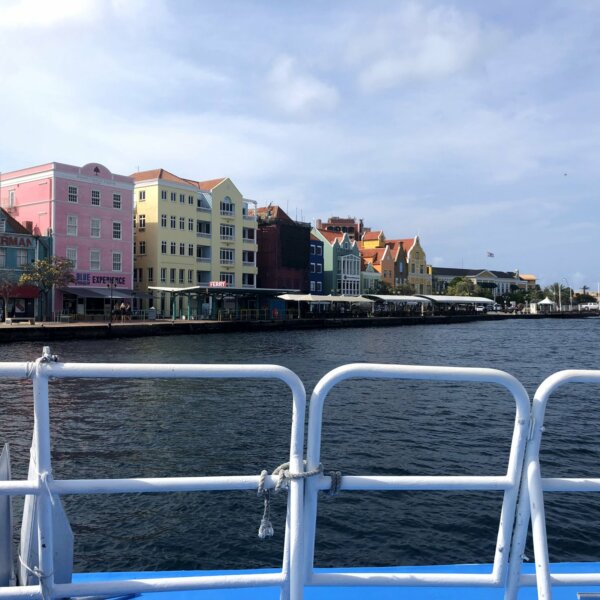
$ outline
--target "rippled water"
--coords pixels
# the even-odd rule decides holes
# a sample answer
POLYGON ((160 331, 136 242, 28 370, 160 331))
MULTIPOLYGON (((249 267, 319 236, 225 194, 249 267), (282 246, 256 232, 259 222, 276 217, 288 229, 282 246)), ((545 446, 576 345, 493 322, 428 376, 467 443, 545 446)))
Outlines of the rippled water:
MULTIPOLYGON (((54 473, 56 478, 250 474, 270 469, 287 460, 291 410, 290 395, 283 383, 251 381, 90 380, 51 382, 51 402, 54 473)), ((65 361, 281 364, 298 373, 309 394, 320 377, 342 363, 357 362, 492 367, 514 374, 531 394, 547 375, 564 368, 600 368, 600 319, 484 322, 452 325, 168 337, 58 343, 52 349, 65 361)), ((514 415, 514 400, 500 387, 481 384, 349 381, 334 390, 325 407, 322 459, 326 469, 342 470, 344 474, 501 474, 505 471, 514 415)), ((153 495, 77 496, 64 498, 75 535, 76 570, 232 568, 275 566, 281 558, 284 497, 276 497, 273 518, 277 537, 263 542, 255 537, 263 507, 254 492, 153 495)), ((334 498, 320 499, 316 559, 318 565, 377 565, 492 561, 501 500, 498 493, 432 492, 344 492, 334 498)), ((599 387, 578 384, 562 387, 549 404, 542 456, 543 475, 600 476, 599 387)), ((599 501, 596 495, 554 494, 546 498, 551 560, 589 560, 597 557, 599 501)), ((28 382, 0 382, 0 442, 11 443, 14 476, 25 477, 31 430, 31 387, 28 382)), ((28 360, 39 356, 42 344, 0 345, 0 360, 28 360)))

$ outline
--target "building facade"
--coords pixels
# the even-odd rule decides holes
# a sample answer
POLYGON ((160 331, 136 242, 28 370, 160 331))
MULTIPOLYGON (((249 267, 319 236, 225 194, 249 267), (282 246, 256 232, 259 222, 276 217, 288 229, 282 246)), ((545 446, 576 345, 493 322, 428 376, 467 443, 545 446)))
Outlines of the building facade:
POLYGON ((311 232, 310 239, 309 270, 309 291, 313 294, 324 294, 324 260, 323 241, 319 239, 311 232))
POLYGON ((489 289, 494 297, 500 296, 511 293, 517 289, 522 289, 526 290, 535 285, 535 276, 531 275, 525 275, 526 279, 522 278, 518 271, 512 272, 507 272, 483 269, 446 268, 444 267, 430 267, 433 283, 433 293, 440 294, 445 294, 448 286, 455 278, 464 278, 485 289, 489 289))
POLYGON ((110 297, 131 297, 133 284, 133 181, 128 177, 114 174, 101 164, 90 163, 80 167, 55 162, 2 174, 0 193, 0 205, 36 236, 49 237, 52 255, 69 258, 73 263, 76 282, 67 288, 55 291, 51 299, 51 309, 54 314, 65 312, 81 315, 106 316, 110 310, 110 297))
POLYGON ((256 209, 257 225, 258 258, 257 262, 258 272, 258 287, 262 288, 283 289, 290 289, 306 292, 310 291, 309 276, 310 263, 309 259, 311 228, 309 223, 296 222, 289 217, 282 208, 276 205, 271 205, 256 209))
POLYGON ((325 223, 320 219, 316 220, 315 228, 322 231, 327 231, 336 234, 340 234, 347 233, 350 240, 360 241, 365 232, 369 232, 371 230, 364 227, 363 220, 352 217, 343 217, 331 216, 325 223))
POLYGON ((146 296, 141 308, 153 306, 166 316, 197 316, 208 309, 204 306, 210 301, 197 293, 194 297, 179 292, 193 287, 198 293, 202 288, 257 288, 257 223, 252 201, 246 200, 228 177, 203 182, 182 178, 161 168, 132 174, 135 184, 135 284, 141 295, 146 296))
POLYGON ((38 259, 46 257, 49 240, 38 236, 34 236, 32 232, 19 223, 4 209, 0 208, 0 320, 3 320, 5 315, 9 317, 35 317, 40 314, 36 306, 36 301, 39 296, 39 290, 33 286, 28 285, 22 286, 18 282, 26 266, 38 259), (5 311, 5 301, 8 305, 5 311))
POLYGON ((360 295, 360 282, 361 264, 357 241, 350 239, 348 233, 338 234, 324 230, 313 229, 312 234, 323 243, 323 258, 324 270, 323 285, 325 294, 360 295))

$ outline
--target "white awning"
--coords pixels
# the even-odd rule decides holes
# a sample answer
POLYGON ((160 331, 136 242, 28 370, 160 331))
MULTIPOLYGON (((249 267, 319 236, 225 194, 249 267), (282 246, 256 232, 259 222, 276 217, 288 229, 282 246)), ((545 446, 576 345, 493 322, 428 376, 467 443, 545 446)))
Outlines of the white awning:
POLYGON ((419 294, 420 298, 424 298, 436 303, 463 304, 494 304, 494 301, 488 298, 484 297, 462 296, 433 295, 423 295, 419 294))
POLYGON ((323 295, 301 294, 283 294, 276 297, 288 301, 322 303, 342 302, 347 303, 371 303, 375 301, 362 296, 342 296, 323 295))
POLYGON ((409 295, 387 295, 365 294, 364 297, 378 301, 386 302, 391 303, 405 303, 422 304, 431 302, 428 298, 424 297, 420 297, 409 295))

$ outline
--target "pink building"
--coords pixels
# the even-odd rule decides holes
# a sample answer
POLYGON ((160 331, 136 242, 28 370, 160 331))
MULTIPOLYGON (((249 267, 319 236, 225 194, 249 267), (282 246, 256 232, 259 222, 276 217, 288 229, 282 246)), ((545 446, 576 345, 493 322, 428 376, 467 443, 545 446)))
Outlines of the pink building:
POLYGON ((56 290, 52 302, 52 313, 67 313, 90 316, 108 316, 111 300, 132 299, 133 245, 133 181, 130 177, 114 174, 101 164, 92 163, 79 167, 58 163, 49 163, 43 165, 0 174, 0 205, 36 235, 49 237, 52 245, 51 254, 68 258, 73 261, 76 280, 68 289, 56 290))

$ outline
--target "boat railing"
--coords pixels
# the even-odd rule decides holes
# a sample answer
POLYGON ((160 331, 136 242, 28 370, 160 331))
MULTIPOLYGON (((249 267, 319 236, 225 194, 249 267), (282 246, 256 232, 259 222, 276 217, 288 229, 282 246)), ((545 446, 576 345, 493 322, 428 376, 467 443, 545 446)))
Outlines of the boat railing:
MULTIPOLYGON (((59 583, 54 581, 55 561, 53 542, 53 507, 56 498, 66 494, 95 494, 137 492, 166 492, 258 489, 261 475, 162 478, 58 480, 53 478, 50 446, 49 379, 88 378, 132 378, 201 379, 246 378, 276 379, 287 385, 291 392, 292 403, 289 466, 291 472, 300 473, 304 470, 303 457, 306 396, 303 384, 293 372, 286 368, 274 365, 232 365, 68 363, 55 363, 49 349, 45 348, 43 357, 31 363, 0 363, 0 378, 30 378, 33 384, 34 402, 34 426, 32 455, 35 459, 35 468, 29 472, 34 476, 24 481, 0 481, 0 496, 25 495, 36 498, 38 564, 26 566, 40 584, 0 587, 0 598, 26 598, 109 597, 155 591, 178 591, 223 588, 280 587, 282 597, 300 598, 302 594, 302 576, 303 478, 291 479, 289 485, 288 505, 283 556, 280 570, 272 573, 237 574, 67 583, 59 583)), ((277 477, 267 476, 263 483, 266 489, 275 488, 277 477)))
POLYGON ((541 476, 540 461, 539 457, 545 419, 546 408, 551 395, 561 386, 572 383, 600 383, 600 370, 563 370, 553 374, 543 381, 536 391, 532 404, 531 429, 526 451, 524 473, 523 492, 519 500, 519 510, 524 513, 524 521, 520 528, 526 531, 517 531, 515 535, 520 538, 525 538, 530 513, 536 571, 536 575, 521 575, 521 584, 537 585, 539 599, 551 599, 553 586, 590 585, 600 585, 600 572, 570 572, 550 573, 544 502, 544 494, 552 492, 600 492, 600 478, 587 477, 583 478, 565 477, 545 478, 541 476))
MULTIPOLYGON (((317 586, 453 586, 502 587, 506 583, 512 534, 515 523, 516 509, 529 424, 530 404, 528 394, 519 381, 509 374, 495 369, 375 364, 349 364, 335 369, 323 377, 316 386, 310 400, 307 448, 307 469, 312 470, 320 464, 320 455, 323 407, 328 395, 335 386, 347 380, 360 378, 379 379, 472 382, 495 384, 502 386, 510 392, 516 405, 516 414, 506 474, 502 476, 409 476, 353 475, 343 476, 337 484, 341 490, 440 490, 503 491, 504 493, 492 571, 488 574, 458 573, 424 573, 420 571, 396 573, 377 573, 349 572, 345 569, 316 572, 313 567, 318 495, 319 490, 329 489, 332 485, 332 476, 324 475, 306 480, 304 518, 306 530, 305 537, 305 585, 317 586)), ((507 597, 516 597, 517 590, 515 585, 513 590, 507 590, 507 597)))

